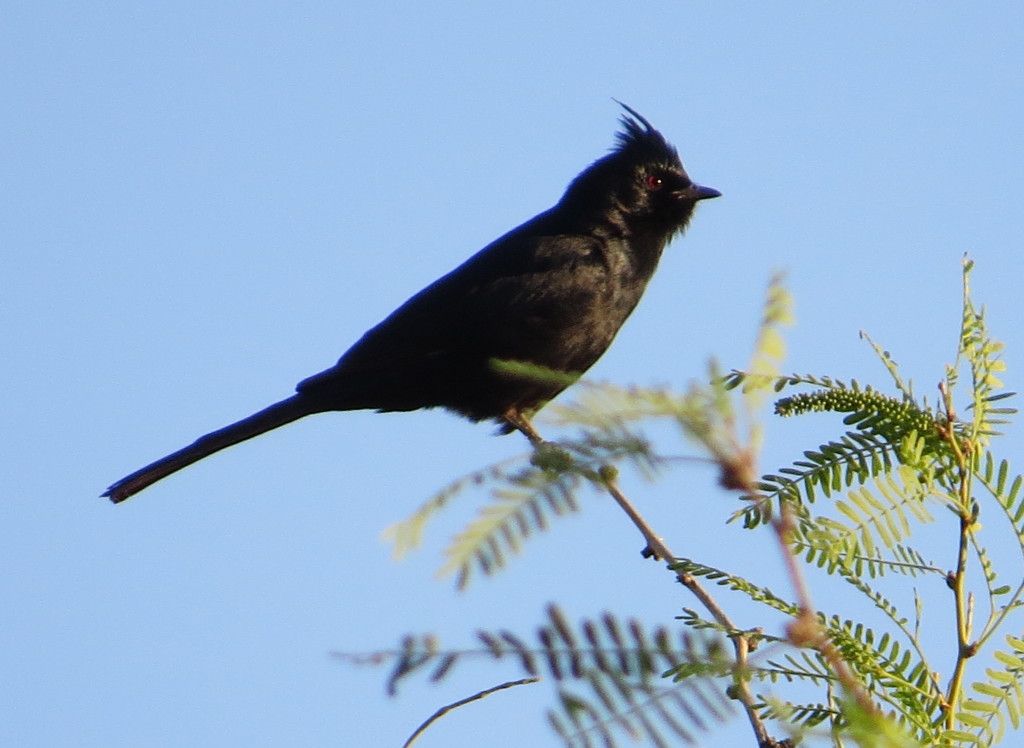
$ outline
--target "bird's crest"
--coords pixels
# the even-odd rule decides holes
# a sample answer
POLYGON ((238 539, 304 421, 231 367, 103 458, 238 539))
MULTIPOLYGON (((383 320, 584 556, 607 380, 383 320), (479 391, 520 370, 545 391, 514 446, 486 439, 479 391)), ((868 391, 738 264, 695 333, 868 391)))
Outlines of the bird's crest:
POLYGON ((653 162, 676 166, 680 166, 681 162, 677 151, 649 121, 635 110, 621 101, 614 100, 628 113, 621 118, 623 129, 616 136, 616 143, 612 153, 627 155, 641 162, 653 162))

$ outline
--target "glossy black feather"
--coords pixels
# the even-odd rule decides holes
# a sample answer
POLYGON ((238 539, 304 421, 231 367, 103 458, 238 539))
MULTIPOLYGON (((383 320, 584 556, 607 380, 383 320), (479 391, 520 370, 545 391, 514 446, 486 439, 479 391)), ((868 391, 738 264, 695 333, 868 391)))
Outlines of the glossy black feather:
POLYGON ((315 412, 364 409, 395 412, 442 406, 474 420, 496 420, 506 432, 517 428, 535 442, 539 438, 528 421, 531 415, 564 388, 569 380, 513 375, 495 363, 505 361, 528 363, 574 376, 583 373, 604 353, 640 299, 667 243, 687 226, 697 202, 720 193, 691 183, 674 148, 638 114, 627 107, 614 149, 574 178, 559 203, 496 240, 458 267, 422 290, 361 338, 332 367, 301 382, 294 396, 209 435, 113 484, 105 494, 117 503, 165 476, 226 447, 315 412))

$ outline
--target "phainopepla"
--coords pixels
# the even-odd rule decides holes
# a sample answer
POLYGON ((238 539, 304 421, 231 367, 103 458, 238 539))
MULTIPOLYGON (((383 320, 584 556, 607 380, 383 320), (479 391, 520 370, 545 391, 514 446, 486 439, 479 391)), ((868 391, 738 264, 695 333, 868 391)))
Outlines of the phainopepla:
POLYGON ((603 355, 641 297, 668 242, 688 226, 697 201, 720 196, 720 192, 691 182, 674 147, 637 112, 622 104, 626 111, 615 147, 577 176, 556 205, 504 235, 414 296, 358 340, 334 366, 297 384, 297 393, 238 422, 214 432, 114 483, 104 494, 118 503, 166 476, 220 450, 306 416, 320 412, 365 409, 400 412, 441 406, 475 421, 493 419, 505 434, 517 429, 535 444, 542 441, 528 419, 603 355), (549 374, 524 375, 517 362, 549 374))

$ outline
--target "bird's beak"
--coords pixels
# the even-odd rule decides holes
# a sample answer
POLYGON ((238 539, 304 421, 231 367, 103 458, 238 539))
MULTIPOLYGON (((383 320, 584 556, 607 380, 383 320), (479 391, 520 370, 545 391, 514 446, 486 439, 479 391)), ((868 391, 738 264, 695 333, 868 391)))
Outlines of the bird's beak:
POLYGON ((712 188, 694 184, 682 192, 685 196, 695 201, 720 197, 722 193, 712 188))

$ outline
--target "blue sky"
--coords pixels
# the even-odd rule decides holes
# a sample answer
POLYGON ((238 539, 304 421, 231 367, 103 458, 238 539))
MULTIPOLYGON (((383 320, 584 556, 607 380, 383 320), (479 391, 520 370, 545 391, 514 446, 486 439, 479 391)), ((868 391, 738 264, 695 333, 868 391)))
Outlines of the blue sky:
MULTIPOLYGON (((0 434, 5 476, 0 513, 0 744, 23 746, 399 745, 437 707, 520 674, 509 666, 473 665, 441 687, 411 683, 396 700, 383 696, 384 673, 341 666, 328 653, 390 647, 407 631, 436 631, 451 645, 466 644, 477 627, 532 631, 551 600, 575 617, 610 611, 664 624, 692 603, 665 573, 639 558, 641 540, 605 497, 586 494, 583 513, 558 523, 500 575, 459 594, 434 576, 447 538, 474 515, 480 497, 465 497, 431 528, 424 551, 396 563, 379 535, 451 478, 524 450, 523 442, 442 413, 320 415, 220 454, 116 507, 97 497, 111 480, 288 394, 298 380, 327 366, 392 308, 495 237, 553 203, 573 176, 612 145, 621 99, 640 111, 677 146, 693 178, 724 193, 701 207, 687 236, 668 250, 648 295, 591 377, 623 383, 685 385, 713 354, 728 367, 744 365, 768 277, 784 269, 798 305, 786 369, 887 383, 857 331, 868 330, 929 393, 956 349, 961 256, 968 251, 978 264, 973 284, 996 336, 1007 342, 1008 386, 1021 388, 1021 209, 1024 7, 1015 2, 721 4, 656 1, 637 4, 570 0, 560 3, 123 3, 11 2, 0 13, 0 346, 6 353, 0 377, 7 399, 0 434)), ((734 507, 707 468, 691 463, 652 486, 630 477, 625 488, 677 552, 782 586, 771 541, 722 523, 734 507)), ((510 690, 448 716, 417 747, 554 745, 541 714, 552 693, 541 685, 510 690)), ((765 471, 842 430, 836 419, 804 425, 770 421, 765 471)), ((707 742, 750 744, 742 723, 707 742)), ((1011 460, 1023 444, 1013 428, 999 450, 1011 460)), ((736 603, 743 625, 757 625, 756 613, 736 603)))

